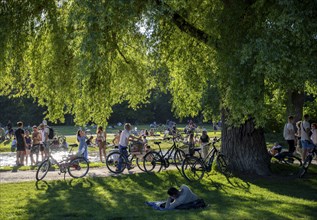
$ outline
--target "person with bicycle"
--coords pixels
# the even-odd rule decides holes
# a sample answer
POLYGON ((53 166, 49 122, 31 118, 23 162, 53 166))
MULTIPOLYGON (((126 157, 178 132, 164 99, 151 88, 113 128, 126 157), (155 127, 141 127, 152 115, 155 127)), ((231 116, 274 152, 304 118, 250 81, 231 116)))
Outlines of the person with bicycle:
MULTIPOLYGON (((141 139, 136 137, 132 135, 131 136, 130 130, 131 132, 132 127, 130 123, 126 123, 124 126, 124 130, 122 132, 120 136, 119 146, 119 150, 120 154, 121 154, 126 158, 128 158, 128 152, 127 148, 130 140, 139 140, 141 139)), ((118 163, 118 167, 117 170, 121 170, 122 166, 122 160, 120 156, 118 163)), ((129 163, 127 169, 129 170, 133 168, 129 163)))
POLYGON ((38 130, 38 128, 35 124, 33 127, 32 140, 31 156, 33 159, 33 154, 37 155, 36 156, 35 163, 36 165, 38 162, 40 147, 40 143, 42 139, 41 134, 38 130))

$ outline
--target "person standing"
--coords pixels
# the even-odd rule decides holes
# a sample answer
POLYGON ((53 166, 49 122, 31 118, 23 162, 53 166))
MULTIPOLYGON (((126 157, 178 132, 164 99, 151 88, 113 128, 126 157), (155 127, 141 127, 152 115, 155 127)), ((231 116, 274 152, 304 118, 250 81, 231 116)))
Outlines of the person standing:
POLYGON ((88 156, 88 149, 87 149, 88 147, 86 141, 87 138, 84 131, 80 130, 78 130, 77 135, 77 139, 79 143, 79 146, 77 154, 78 157, 84 157, 89 163, 88 156))
POLYGON ((302 121, 301 132, 301 142, 303 151, 302 156, 302 160, 304 161, 306 157, 309 150, 314 147, 312 143, 311 144, 309 135, 310 131, 310 123, 308 122, 309 118, 309 115, 307 114, 304 115, 304 120, 302 121))
POLYGON ((284 129, 283 135, 285 140, 287 141, 289 148, 289 153, 294 153, 295 149, 295 131, 293 123, 294 118, 293 116, 289 116, 288 118, 288 122, 285 124, 284 129))
POLYGON ((34 156, 31 156, 32 139, 30 136, 30 133, 27 129, 25 132, 25 133, 26 150, 25 151, 25 164, 28 165, 28 157, 30 157, 31 163, 32 166, 34 164, 33 157, 34 156))
POLYGON ((202 134, 199 140, 202 150, 202 157, 205 159, 207 156, 209 149, 209 145, 210 147, 209 143, 210 139, 207 133, 207 131, 205 128, 202 132, 202 134))
POLYGON ((15 136, 17 141, 17 145, 16 160, 16 164, 19 166, 23 166, 24 164, 25 147, 26 147, 25 139, 24 134, 25 133, 23 129, 23 122, 19 121, 18 123, 17 121, 18 128, 15 132, 15 136))
POLYGON ((40 145, 42 139, 41 134, 38 130, 38 128, 35 124, 33 127, 32 140, 31 157, 31 159, 32 157, 34 162, 33 154, 36 154, 35 164, 39 163, 38 162, 39 155, 40 145))
POLYGON ((40 130, 41 136, 41 145, 40 150, 41 152, 42 162, 46 157, 47 159, 49 151, 48 146, 49 148, 48 143, 48 133, 46 129, 45 130, 45 126, 46 125, 42 124, 40 126, 41 132, 40 130))
POLYGON ((315 146, 316 148, 317 146, 317 123, 312 123, 311 128, 312 135, 311 136, 311 140, 315 146))
POLYGON ((96 140, 98 145, 100 158, 100 160, 103 164, 103 160, 102 157, 104 156, 106 162, 106 132, 103 131, 103 127, 101 126, 99 126, 96 133, 97 135, 96 140))

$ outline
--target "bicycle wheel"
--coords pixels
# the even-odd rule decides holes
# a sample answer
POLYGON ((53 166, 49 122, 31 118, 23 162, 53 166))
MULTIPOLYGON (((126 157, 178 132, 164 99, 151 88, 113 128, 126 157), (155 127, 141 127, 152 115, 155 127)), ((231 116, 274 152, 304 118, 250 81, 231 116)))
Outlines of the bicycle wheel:
POLYGON ((297 157, 292 155, 291 153, 290 155, 286 155, 283 159, 283 162, 288 165, 295 168, 296 169, 297 169, 302 166, 302 162, 300 158, 297 157))
POLYGON ((145 171, 144 168, 143 164, 144 158, 143 156, 142 158, 136 157, 136 162, 137 166, 141 171, 145 171))
POLYGON ((198 181, 203 178, 205 171, 205 167, 203 163, 199 158, 191 156, 192 157, 186 157, 183 162, 182 165, 182 172, 184 177, 189 181, 198 181))
POLYGON ((226 176, 229 174, 227 165, 228 165, 227 159, 226 158, 223 154, 219 154, 217 157, 216 161, 217 163, 217 167, 218 171, 219 171, 226 176))
POLYGON ((177 149, 175 152, 174 157, 174 161, 173 161, 176 167, 180 172, 181 170, 181 168, 183 160, 186 158, 186 155, 184 151, 180 149, 177 149))
POLYGON ((311 156, 308 156, 305 160, 301 168, 300 169, 299 174, 299 178, 305 177, 304 176, 307 172, 309 165, 311 164, 312 158, 311 156))
POLYGON ((39 181, 43 179, 46 175, 51 165, 49 160, 47 160, 49 159, 45 160, 40 164, 38 169, 36 173, 36 177, 37 181, 39 181))
POLYGON ((68 173, 74 178, 79 178, 83 177, 88 173, 89 169, 89 165, 88 161, 84 158, 82 157, 78 157, 80 158, 76 158, 70 161, 68 168, 68 173))
POLYGON ((109 171, 116 174, 120 173, 124 172, 123 171, 127 166, 126 158, 119 152, 113 152, 109 154, 106 159, 106 165, 109 171), (121 167, 117 166, 119 165, 119 161, 121 161, 121 167))
POLYGON ((143 163, 144 169, 145 171, 149 173, 152 172, 160 172, 161 169, 163 164, 163 158, 156 152, 152 151, 145 154, 143 163))

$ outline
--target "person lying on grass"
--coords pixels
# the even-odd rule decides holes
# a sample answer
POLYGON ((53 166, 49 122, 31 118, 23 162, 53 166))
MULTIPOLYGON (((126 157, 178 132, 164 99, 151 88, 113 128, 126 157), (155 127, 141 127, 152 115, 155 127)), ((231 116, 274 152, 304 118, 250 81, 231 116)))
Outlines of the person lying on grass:
POLYGON ((169 188, 167 192, 169 196, 167 200, 165 205, 165 209, 170 209, 168 210, 174 209, 179 206, 185 204, 198 200, 198 196, 193 193, 189 187, 183 184, 182 186, 181 184, 180 190, 178 190, 174 187, 169 188))

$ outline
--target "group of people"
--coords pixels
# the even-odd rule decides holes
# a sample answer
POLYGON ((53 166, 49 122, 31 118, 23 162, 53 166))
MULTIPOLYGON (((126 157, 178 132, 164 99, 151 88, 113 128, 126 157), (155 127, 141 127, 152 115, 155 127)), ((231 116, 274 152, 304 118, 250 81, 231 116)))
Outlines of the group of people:
POLYGON ((30 165, 36 165, 39 160, 39 153, 41 153, 42 161, 48 155, 48 151, 47 147, 49 139, 49 129, 47 125, 47 121, 43 119, 43 122, 38 126, 34 125, 32 128, 33 130, 32 134, 27 130, 23 130, 23 122, 19 121, 17 124, 18 128, 14 132, 14 138, 12 142, 12 148, 16 148, 16 165, 20 166, 24 166, 24 160, 28 165, 28 159, 30 156, 30 165), (35 156, 35 160, 34 157, 32 157, 35 156))
MULTIPOLYGON (((284 139, 287 141, 288 145, 288 149, 289 153, 294 153, 296 150, 296 145, 298 150, 302 157, 302 160, 306 160, 305 159, 309 151, 313 150, 317 145, 317 123, 312 123, 310 126, 309 119, 310 119, 308 114, 305 114, 302 121, 300 121, 296 122, 296 130, 294 124, 294 119, 293 115, 288 117, 288 122, 285 124, 283 132, 284 139)), ((272 156, 276 156, 280 151, 281 147, 277 142, 273 147, 270 152, 271 152, 272 156)))

